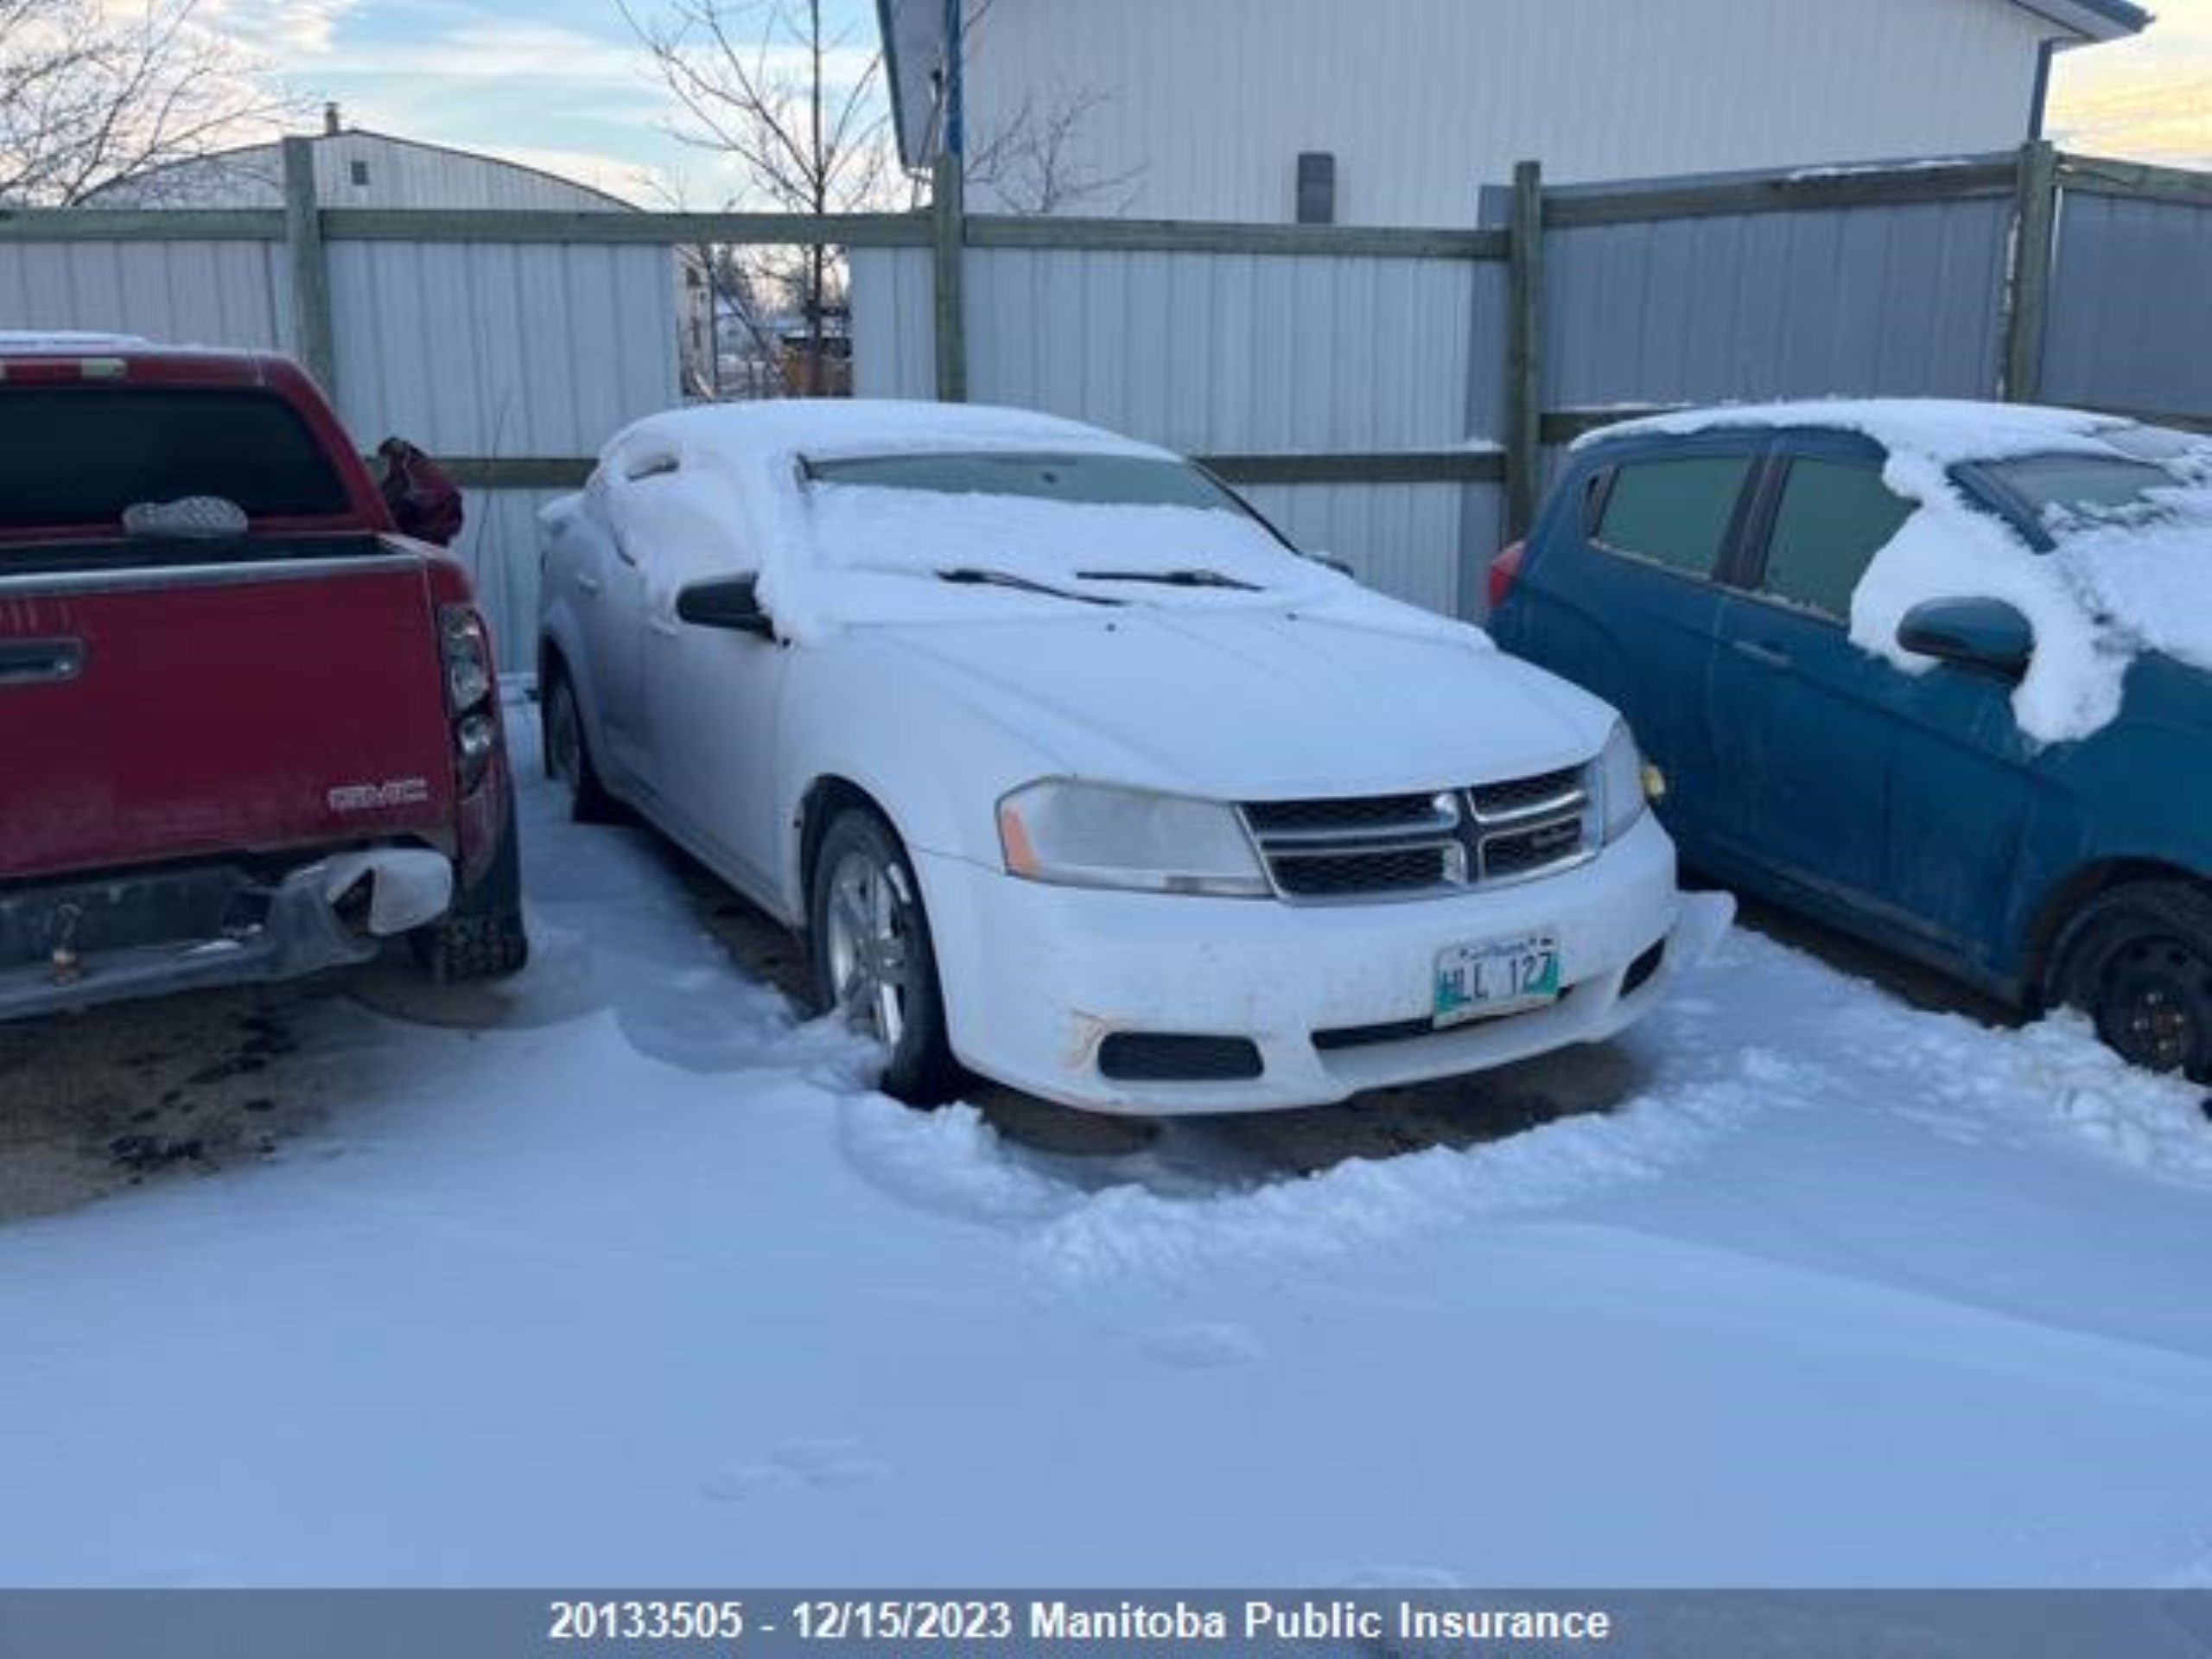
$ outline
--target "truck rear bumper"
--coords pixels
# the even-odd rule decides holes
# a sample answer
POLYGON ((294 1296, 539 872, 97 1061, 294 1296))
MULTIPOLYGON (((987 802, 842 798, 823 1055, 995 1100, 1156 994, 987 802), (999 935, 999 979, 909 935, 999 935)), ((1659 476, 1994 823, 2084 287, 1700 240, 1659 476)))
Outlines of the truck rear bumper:
POLYGON ((18 1019, 181 990, 287 979, 372 958, 385 938, 443 915, 452 901, 452 865, 442 855, 418 848, 391 848, 340 853, 270 875, 230 864, 204 865, 55 882, 0 892, 0 1020, 18 1019))

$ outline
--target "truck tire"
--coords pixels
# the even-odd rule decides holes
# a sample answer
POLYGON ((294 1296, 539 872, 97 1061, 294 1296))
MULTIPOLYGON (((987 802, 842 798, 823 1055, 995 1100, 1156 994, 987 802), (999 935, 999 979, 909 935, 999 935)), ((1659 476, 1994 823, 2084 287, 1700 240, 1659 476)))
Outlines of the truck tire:
POLYGON ((505 818, 500 847, 489 869, 474 887, 461 893, 446 916, 414 931, 410 940, 419 963, 434 982, 442 984, 503 977, 518 971, 528 963, 529 949, 521 907, 518 845, 511 798, 505 818))
POLYGON ((2054 949, 2046 1001, 2076 1007, 2092 1017, 2102 1040, 2132 1063, 2156 1071, 2183 1073, 2196 1083, 2212 1082, 2212 893, 2183 881, 2139 881, 2113 888, 2088 901, 2063 929, 2054 949))
POLYGON ((880 1084, 885 1092, 916 1106, 939 1105, 957 1094, 964 1077, 950 1051, 933 944, 917 880, 895 831, 874 811, 848 806, 831 821, 819 845, 810 882, 808 942, 817 1006, 882 1042, 889 1052, 880 1084))

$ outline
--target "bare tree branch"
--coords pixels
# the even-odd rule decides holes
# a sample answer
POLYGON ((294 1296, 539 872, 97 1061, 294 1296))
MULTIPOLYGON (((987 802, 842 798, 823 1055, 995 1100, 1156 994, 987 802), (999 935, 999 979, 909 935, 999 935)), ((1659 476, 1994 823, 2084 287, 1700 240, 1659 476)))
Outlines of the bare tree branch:
MULTIPOLYGON (((880 106, 881 58, 872 48, 863 59, 848 31, 830 32, 821 0, 662 0, 651 14, 641 14, 629 0, 617 2, 678 110, 667 130, 688 146, 730 156, 745 181, 730 205, 765 206, 813 217, 887 207, 893 183, 887 116, 880 106)), ((842 261, 824 244, 798 249, 713 250, 717 296, 734 307, 741 327, 760 351, 783 360, 772 312, 779 302, 804 317, 806 345, 792 392, 822 391, 828 315, 842 308, 842 261)))
POLYGON ((157 192, 160 170, 255 137, 297 108, 296 101, 270 87, 247 50, 200 23, 198 0, 135 0, 126 8, 97 0, 0 0, 0 203, 72 206, 100 191, 130 184, 148 200, 157 192))

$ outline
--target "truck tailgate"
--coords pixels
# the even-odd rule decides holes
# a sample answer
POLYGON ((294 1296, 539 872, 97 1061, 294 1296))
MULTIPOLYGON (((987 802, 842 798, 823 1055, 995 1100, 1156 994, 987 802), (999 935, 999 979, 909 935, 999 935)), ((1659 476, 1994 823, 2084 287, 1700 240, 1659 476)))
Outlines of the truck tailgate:
POLYGON ((454 783, 436 627, 424 562, 364 540, 340 556, 118 569, 95 561, 42 574, 12 558, 0 593, 0 878, 385 836, 451 823, 454 783))

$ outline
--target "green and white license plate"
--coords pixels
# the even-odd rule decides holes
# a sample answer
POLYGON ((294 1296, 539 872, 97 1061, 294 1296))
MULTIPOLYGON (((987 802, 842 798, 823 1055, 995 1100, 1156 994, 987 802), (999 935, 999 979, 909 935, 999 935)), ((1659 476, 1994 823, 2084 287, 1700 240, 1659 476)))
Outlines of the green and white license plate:
POLYGON ((1560 955, 1555 934, 1538 933, 1510 939, 1485 941, 1450 946, 1440 952, 1435 962, 1433 1010, 1434 1025, 1440 1028, 1478 1018, 1540 1006, 1555 1000, 1560 994, 1560 955))

